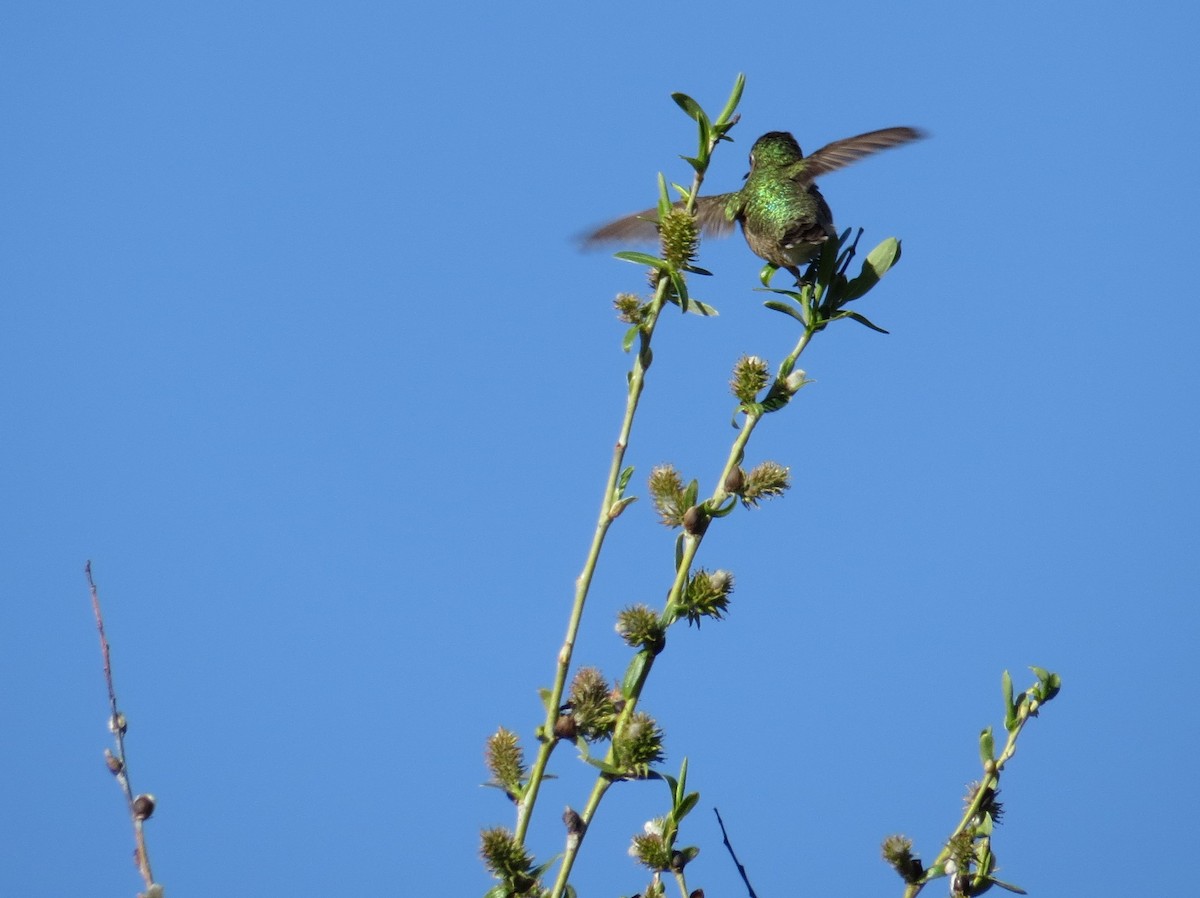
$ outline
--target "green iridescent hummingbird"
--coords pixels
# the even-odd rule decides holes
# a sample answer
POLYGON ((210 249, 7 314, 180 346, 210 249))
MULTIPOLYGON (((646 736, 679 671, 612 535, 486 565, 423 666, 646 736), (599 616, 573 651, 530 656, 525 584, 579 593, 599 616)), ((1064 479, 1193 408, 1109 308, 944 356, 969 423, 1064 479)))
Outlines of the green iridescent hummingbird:
MULTIPOLYGON (((844 167, 872 153, 922 138, 924 133, 912 127, 891 127, 836 141, 805 157, 792 134, 779 131, 767 132, 754 143, 749 156, 750 170, 740 191, 697 198, 695 215, 702 234, 725 236, 740 222, 749 248, 762 259, 801 278, 798 266, 813 259, 827 239, 836 236, 832 213, 814 180, 821 175, 844 167)), ((606 242, 654 239, 657 232, 657 209, 650 209, 611 222, 584 237, 585 245, 606 242)))

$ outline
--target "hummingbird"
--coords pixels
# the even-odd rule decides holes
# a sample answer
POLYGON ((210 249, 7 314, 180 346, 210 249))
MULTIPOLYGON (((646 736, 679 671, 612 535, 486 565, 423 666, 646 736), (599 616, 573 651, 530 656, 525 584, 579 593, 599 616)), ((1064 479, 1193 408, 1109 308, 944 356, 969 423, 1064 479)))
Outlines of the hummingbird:
MULTIPOLYGON (((815 183, 815 178, 851 164, 864 156, 922 138, 924 133, 913 127, 891 127, 832 142, 805 157, 792 133, 777 131, 768 132, 756 140, 749 155, 750 170, 740 191, 697 198, 695 216, 702 233, 714 236, 725 236, 740 222, 748 246, 756 255, 779 268, 785 268, 800 281, 799 265, 815 258, 825 241, 836 236, 832 212, 815 183)), ((651 209, 613 221, 585 236, 584 245, 616 241, 653 239, 657 231, 657 209, 651 209)))

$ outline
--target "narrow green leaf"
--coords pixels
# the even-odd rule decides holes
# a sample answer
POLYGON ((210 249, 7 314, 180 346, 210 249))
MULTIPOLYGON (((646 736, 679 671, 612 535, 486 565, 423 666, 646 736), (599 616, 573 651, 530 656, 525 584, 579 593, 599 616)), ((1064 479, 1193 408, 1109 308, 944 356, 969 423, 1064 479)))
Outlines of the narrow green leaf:
POLYGON ((818 262, 818 269, 817 281, 822 284, 829 284, 832 280, 836 266, 841 244, 830 241, 826 241, 822 246, 818 262))
POLYGON ((648 656, 644 651, 640 651, 632 659, 626 671, 622 684, 622 696, 627 699, 632 697, 633 690, 641 677, 647 662, 648 656))
POLYGON ((622 341, 622 350, 627 353, 631 350, 632 346, 640 331, 640 326, 635 324, 630 327, 626 332, 622 341))
POLYGON ((870 321, 864 316, 856 312, 850 311, 842 311, 838 317, 846 317, 856 321, 861 324, 873 330, 882 334, 890 334, 887 330, 877 326, 870 321))
POLYGON ((698 792, 687 793, 677 805, 673 813, 674 816, 677 821, 681 820, 694 809, 699 800, 700 796, 698 792))
POLYGON ((705 115, 699 104, 689 96, 680 92, 671 93, 671 97, 688 116, 697 121, 705 115))
POLYGON ((724 108, 723 108, 716 121, 718 125, 731 125, 737 120, 731 121, 734 113, 741 100, 745 84, 745 74, 739 73, 736 78, 734 86, 724 108))
POLYGON ((1002 691, 1004 696, 1005 706, 1005 730, 1011 733, 1017 725, 1018 719, 1016 711, 1016 706, 1013 699, 1013 682, 1011 676, 1007 670, 1005 670, 1002 677, 1002 691))
POLYGON ((979 751, 982 763, 986 765, 989 762, 994 761, 994 741, 992 727, 988 726, 980 732, 979 751))
POLYGON ((759 405, 762 414, 767 414, 775 412, 785 407, 790 401, 791 397, 783 393, 768 394, 759 405))
POLYGON ((682 312, 688 312, 690 302, 686 282, 680 273, 676 270, 672 268, 666 270, 672 285, 674 295, 671 300, 679 304, 682 312))
POLYGON ((635 471, 634 466, 627 466, 620 472, 617 484, 617 489, 619 494, 623 494, 635 471))
POLYGON ((703 172, 707 166, 707 162, 698 158, 682 155, 679 157, 686 162, 697 172, 703 172))
POLYGON ((788 315, 796 319, 802 324, 806 324, 802 311, 794 306, 789 304, 773 300, 764 302, 765 307, 788 315))
POLYGON ((1017 886, 995 878, 996 877, 988 877, 989 882, 1006 890, 1014 893, 1024 895, 1028 894, 1027 891, 1017 886))
POLYGON ((736 497, 730 497, 725 500, 716 508, 709 511, 709 516, 713 518, 721 518, 726 516, 733 511, 736 506, 736 497))
POLYGON ((677 804, 681 795, 686 791, 687 776, 688 770, 688 758, 685 756, 682 760, 678 779, 673 785, 673 803, 677 804))
POLYGON ((702 276, 712 276, 712 272, 700 267, 691 265, 686 265, 682 270, 702 276))
POLYGON ((769 262, 764 265, 759 274, 759 278, 764 287, 770 288, 770 283, 776 271, 780 270, 777 266, 769 262))
POLYGON ((672 205, 668 192, 665 178, 660 171, 657 176, 658 192, 658 220, 662 221, 672 205))
POLYGON ((666 270, 671 266, 664 260, 648 254, 634 251, 622 251, 614 254, 614 257, 626 261, 636 264, 645 265, 660 270, 666 270))
POLYGON ((507 884, 502 883, 494 886, 485 893, 483 898, 508 898, 513 893, 507 884))
POLYGON ((689 299, 688 307, 684 310, 687 312, 707 317, 715 317, 719 315, 718 309, 710 305, 694 299, 689 299))
POLYGON ((689 508, 695 505, 697 500, 699 487, 698 480, 694 479, 689 482, 684 492, 684 503, 685 507, 689 508))
POLYGON ((712 126, 707 116, 701 112, 701 118, 697 119, 699 133, 698 137, 699 155, 704 161, 706 167, 708 162, 710 147, 713 143, 712 130, 712 126))

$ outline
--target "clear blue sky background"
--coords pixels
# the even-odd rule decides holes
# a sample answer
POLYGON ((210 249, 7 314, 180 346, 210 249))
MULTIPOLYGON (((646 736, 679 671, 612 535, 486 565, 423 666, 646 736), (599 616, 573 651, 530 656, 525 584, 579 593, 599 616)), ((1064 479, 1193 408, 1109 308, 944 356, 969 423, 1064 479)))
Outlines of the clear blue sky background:
MULTIPOLYGON (((877 856, 881 838, 902 830, 931 858, 958 817, 964 784, 978 776, 977 730, 1000 721, 999 675, 1036 663, 1062 672, 1064 693, 1028 731, 1002 786, 1009 812, 996 844, 1005 877, 1040 895, 1164 894, 1181 886, 1194 818, 1198 624, 1196 200, 1197 11, 1183 2, 1140 13, 1125 4, 793 3, 533 6, 251 3, 20 4, 2 24, 2 521, 0 691, 7 773, 0 788, 0 893, 129 897, 139 888, 119 793, 103 767, 105 694, 82 568, 92 558, 107 611, 136 787, 159 796, 149 844, 170 896, 481 895, 489 882, 476 857, 478 828, 512 821, 501 794, 483 788, 482 740, 501 723, 531 738, 593 522, 622 404, 625 365, 611 296, 644 284, 639 269, 574 246, 584 228, 652 203, 657 171, 683 180, 695 130, 668 97, 681 89, 716 112, 740 70, 749 77, 736 144, 721 148, 708 183, 714 192, 738 186, 754 137, 791 129, 806 148, 889 124, 927 127, 933 139, 867 160, 821 182, 840 224, 904 238, 904 260, 862 307, 890 337, 845 322, 819 336, 802 364, 817 382, 757 433, 750 455, 792 465, 796 487, 787 498, 714 525, 700 561, 739 576, 729 621, 674 633, 645 699, 667 729, 670 770, 686 755, 702 802, 685 835, 704 851, 689 872, 712 898, 742 894, 709 809, 719 806, 761 896, 899 895, 901 883, 877 856)), ((713 277, 693 287, 722 317, 666 319, 630 456, 640 493, 650 466, 669 459, 710 489, 730 441, 727 369, 742 352, 780 359, 794 335, 753 289, 760 263, 737 237, 702 248, 713 277)), ((642 501, 615 526, 576 657, 618 677, 629 655, 611 630, 616 608, 662 600, 674 542, 642 501)), ((624 852, 630 835, 664 808, 659 784, 619 788, 577 870, 581 896, 633 894, 645 879, 624 852)), ((533 842, 542 857, 559 847, 563 804, 581 805, 589 779, 564 749, 533 842)))

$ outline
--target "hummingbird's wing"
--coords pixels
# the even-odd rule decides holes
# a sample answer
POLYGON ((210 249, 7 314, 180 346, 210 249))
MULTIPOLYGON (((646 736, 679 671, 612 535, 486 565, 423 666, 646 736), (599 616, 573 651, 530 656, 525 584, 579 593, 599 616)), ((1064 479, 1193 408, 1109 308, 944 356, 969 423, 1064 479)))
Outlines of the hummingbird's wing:
POLYGON ((836 141, 822 147, 803 159, 803 169, 800 180, 812 181, 824 174, 844 167, 868 155, 924 137, 924 132, 910 127, 891 127, 836 141))
MULTIPOLYGON (((615 220, 585 235, 582 240, 585 246, 608 242, 644 242, 658 239, 658 211, 656 207, 615 220)), ((736 209, 730 210, 730 199, 737 194, 721 194, 697 198, 695 213, 698 225, 702 233, 711 236, 725 236, 734 228, 736 209)), ((674 208, 682 208, 684 204, 680 201, 674 204, 674 208)))

